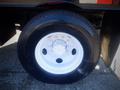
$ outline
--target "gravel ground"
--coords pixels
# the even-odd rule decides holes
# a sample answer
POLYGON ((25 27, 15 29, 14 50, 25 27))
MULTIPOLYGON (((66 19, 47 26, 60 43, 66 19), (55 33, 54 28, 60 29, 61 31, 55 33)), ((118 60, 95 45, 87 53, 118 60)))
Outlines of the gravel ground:
POLYGON ((77 82, 73 84, 65 85, 47 84, 41 82, 36 80, 27 73, 26 72, 21 65, 17 56, 17 51, 16 47, 17 43, 17 39, 18 39, 20 33, 18 30, 17 35, 16 35, 4 45, 5 46, 0 47, 0 90, 120 90, 120 80, 118 80, 116 76, 113 74, 111 72, 104 64, 102 60, 99 61, 99 63, 96 68, 88 77, 81 81, 77 82))

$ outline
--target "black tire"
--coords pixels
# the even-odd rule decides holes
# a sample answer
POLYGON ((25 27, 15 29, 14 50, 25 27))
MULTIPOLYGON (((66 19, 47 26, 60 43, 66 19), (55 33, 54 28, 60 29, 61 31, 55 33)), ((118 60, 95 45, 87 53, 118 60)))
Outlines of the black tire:
POLYGON ((99 59, 99 54, 100 50, 99 45, 99 40, 98 35, 93 27, 90 23, 90 22, 78 14, 77 14, 73 12, 61 10, 56 10, 52 11, 49 11, 42 13, 39 15, 33 18, 23 29, 23 31, 20 36, 18 44, 18 53, 20 60, 20 61, 25 69, 29 73, 37 79, 47 83, 59 83, 59 84, 76 82, 77 81, 84 78, 85 77, 93 70, 99 59), (40 67, 36 62, 34 53, 35 47, 37 43, 41 38, 50 33, 55 32, 59 32, 57 31, 68 33, 72 35, 78 39, 82 44, 85 52, 84 57, 82 62, 77 69, 69 73, 60 75, 52 74, 47 72, 40 67))

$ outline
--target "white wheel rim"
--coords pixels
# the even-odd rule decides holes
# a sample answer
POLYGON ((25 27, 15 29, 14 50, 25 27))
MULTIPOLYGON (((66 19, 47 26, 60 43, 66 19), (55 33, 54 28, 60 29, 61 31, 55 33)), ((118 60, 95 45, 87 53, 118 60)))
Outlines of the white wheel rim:
POLYGON ((69 73, 73 71, 81 64, 82 60, 83 60, 84 52, 82 45, 79 40, 78 40, 73 36, 67 33, 59 32, 53 32, 55 33, 51 33, 43 37, 37 44, 35 48, 35 58, 38 64, 41 68, 47 72, 54 74, 65 74, 69 73))

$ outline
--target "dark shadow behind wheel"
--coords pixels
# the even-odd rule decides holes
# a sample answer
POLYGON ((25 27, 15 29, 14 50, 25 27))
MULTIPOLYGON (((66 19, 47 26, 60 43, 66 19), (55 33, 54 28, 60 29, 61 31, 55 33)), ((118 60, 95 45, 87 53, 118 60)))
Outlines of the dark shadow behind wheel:
POLYGON ((2 13, 0 13, 0 45, 2 45, 6 42, 13 36, 17 33, 16 32, 14 23, 14 19, 12 19, 12 16, 9 16, 5 14, 5 15, 2 13))
POLYGON ((62 10, 53 10, 55 11, 50 11, 42 13, 39 15, 35 17, 30 21, 28 23, 23 29, 19 39, 18 46, 18 53, 20 60, 20 61, 27 72, 37 79, 47 83, 59 83, 59 84, 76 82, 77 81, 84 78, 85 77, 93 70, 99 58, 99 54, 100 50, 99 45, 99 39, 97 34, 95 30, 91 24, 86 19, 79 15, 73 12, 66 11, 62 10), (63 74, 54 74, 46 72, 46 71, 39 66, 35 59, 35 55, 34 54, 36 45, 41 38, 53 32, 64 32, 69 34, 73 36, 78 39, 81 43, 83 47, 84 51, 84 56, 82 62, 76 69, 69 73, 63 74))

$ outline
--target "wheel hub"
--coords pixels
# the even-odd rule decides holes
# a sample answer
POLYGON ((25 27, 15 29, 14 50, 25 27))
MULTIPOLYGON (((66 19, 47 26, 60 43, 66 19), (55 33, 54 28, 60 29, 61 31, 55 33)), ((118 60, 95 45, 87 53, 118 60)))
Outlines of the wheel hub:
POLYGON ((66 51, 66 45, 65 41, 59 39, 54 42, 53 41, 53 46, 52 49, 53 47, 53 52, 57 55, 63 55, 66 51))
POLYGON ((37 62, 40 66, 42 68, 46 71, 50 73, 57 74, 64 74, 69 73, 76 69, 81 63, 84 55, 84 51, 81 43, 73 36, 69 34, 61 32, 54 32, 56 33, 52 33, 45 36, 40 40, 36 46, 35 51, 35 57, 37 62))

